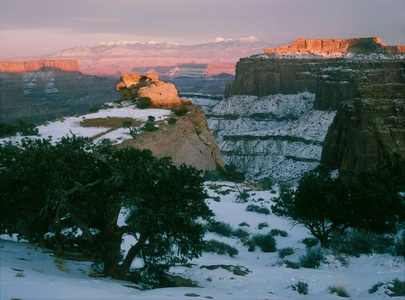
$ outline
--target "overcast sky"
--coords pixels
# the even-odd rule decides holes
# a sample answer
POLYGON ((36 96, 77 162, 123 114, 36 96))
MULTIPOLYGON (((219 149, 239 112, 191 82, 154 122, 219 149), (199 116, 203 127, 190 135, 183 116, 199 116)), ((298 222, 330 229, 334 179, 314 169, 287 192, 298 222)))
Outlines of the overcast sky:
POLYGON ((268 43, 288 43, 297 38, 345 38, 379 36, 385 42, 392 45, 405 45, 405 0, 148 0, 0 0, 0 60, 51 53, 80 44, 90 46, 100 42, 127 40, 144 42, 152 40, 159 41, 170 41, 186 44, 208 43, 217 37, 236 38, 253 36, 268 43))

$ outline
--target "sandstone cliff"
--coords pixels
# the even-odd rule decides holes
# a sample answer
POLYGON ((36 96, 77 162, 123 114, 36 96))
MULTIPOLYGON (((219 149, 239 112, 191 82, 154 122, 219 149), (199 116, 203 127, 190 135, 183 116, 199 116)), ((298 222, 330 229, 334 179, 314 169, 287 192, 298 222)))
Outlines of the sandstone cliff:
POLYGON ((179 98, 177 91, 175 87, 172 83, 165 83, 158 80, 158 75, 152 74, 141 75, 131 74, 125 74, 120 77, 121 82, 117 86, 117 90, 120 92, 122 100, 126 100, 144 97, 148 97, 151 98, 153 107, 166 107, 170 108, 181 105, 182 103, 179 98))
POLYGON ((405 158, 405 84, 386 84, 384 85, 376 85, 365 88, 360 91, 359 97, 352 101, 344 103, 338 111, 334 120, 325 138, 321 161, 331 169, 338 169, 341 179, 346 182, 350 182, 355 176, 361 172, 366 172, 372 170, 381 161, 386 157, 396 153, 405 158))
POLYGON ((11 73, 21 73, 38 71, 45 68, 50 69, 58 69, 62 71, 75 72, 79 72, 78 60, 73 59, 71 60, 40 60, 20 61, 0 62, 0 72, 11 73))
POLYGON ((175 124, 170 125, 165 122, 156 122, 159 126, 159 130, 152 132, 145 132, 136 136, 136 138, 123 141, 119 146, 133 146, 142 149, 150 149, 156 157, 161 157, 170 156, 175 164, 179 165, 183 163, 190 165, 202 170, 215 170, 218 166, 223 168, 223 161, 219 147, 212 134, 208 126, 204 111, 199 107, 188 105, 190 111, 187 115, 180 117, 175 117, 179 120, 175 124))

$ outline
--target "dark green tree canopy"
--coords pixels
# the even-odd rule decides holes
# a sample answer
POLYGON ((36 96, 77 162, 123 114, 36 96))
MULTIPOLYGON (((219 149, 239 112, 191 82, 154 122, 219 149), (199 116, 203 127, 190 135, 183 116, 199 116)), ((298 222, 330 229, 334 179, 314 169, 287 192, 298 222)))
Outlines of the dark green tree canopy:
POLYGON ((141 150, 130 147, 118 149, 105 140, 93 145, 91 139, 73 136, 65 137, 53 144, 49 139, 23 140, 19 147, 10 143, 0 145, 0 220, 1 232, 15 232, 33 242, 45 242, 49 246, 66 248, 77 247, 76 251, 94 254, 95 258, 103 261, 105 274, 115 278, 122 278, 127 274, 135 257, 143 257, 146 267, 158 264, 169 263, 175 258, 186 259, 197 257, 202 253, 204 228, 198 223, 197 219, 207 219, 212 215, 205 202, 207 196, 203 186, 203 180, 199 171, 192 167, 183 165, 179 167, 174 166, 169 158, 156 159, 149 150, 141 150), (122 238, 124 234, 133 235, 138 242, 129 250, 125 258, 120 256, 122 238), (126 215, 126 224, 119 224, 119 216, 123 211, 126 215))

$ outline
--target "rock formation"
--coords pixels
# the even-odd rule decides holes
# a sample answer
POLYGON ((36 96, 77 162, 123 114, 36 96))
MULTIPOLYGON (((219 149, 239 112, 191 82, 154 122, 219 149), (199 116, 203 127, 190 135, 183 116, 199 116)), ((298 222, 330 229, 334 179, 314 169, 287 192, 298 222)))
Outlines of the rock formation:
POLYGON ((275 49, 264 49, 264 53, 269 54, 275 53, 276 54, 296 54, 294 53, 309 54, 334 53, 360 53, 364 54, 377 53, 381 53, 390 55, 394 54, 405 53, 405 46, 390 46, 381 41, 380 37, 371 37, 369 38, 334 39, 296 39, 291 45, 278 47, 275 49))
POLYGON ((129 74, 125 74, 120 77, 121 82, 117 85, 117 89, 121 95, 121 99, 126 100, 144 97, 148 97, 151 98, 153 107, 166 107, 170 108, 181 105, 182 103, 179 98, 177 91, 174 85, 170 83, 165 83, 158 80, 158 75, 152 74, 141 75, 129 74))
POLYGON ((387 46, 378 38, 340 40, 334 39, 315 40, 311 39, 299 39, 290 46, 274 50, 266 49, 265 53, 242 59, 237 63, 235 80, 226 87, 226 99, 215 106, 207 115, 210 126, 219 143, 225 162, 235 164, 251 178, 258 179, 262 177, 270 176, 277 180, 289 180, 299 178, 306 171, 316 166, 321 160, 323 140, 337 110, 342 102, 355 100, 360 91, 369 86, 396 84, 405 84, 405 61, 401 46, 387 46), (340 53, 326 55, 323 51, 340 53))
POLYGON ((326 135, 321 160, 325 164, 331 169, 338 169, 340 176, 344 182, 351 182, 355 175, 372 170, 380 162, 385 158, 395 153, 399 154, 405 159, 405 84, 387 84, 383 85, 375 85, 362 89, 359 93, 359 97, 352 101, 347 102, 342 105, 338 111, 335 118, 326 135))
POLYGON ((235 95, 254 95, 259 97, 277 94, 293 94, 308 91, 316 94, 316 99, 313 108, 323 110, 337 110, 341 102, 354 99, 358 90, 369 85, 391 83, 405 83, 405 59, 395 56, 405 47, 397 46, 387 46, 377 38, 368 39, 328 40, 312 40, 301 39, 288 46, 289 51, 299 51, 308 52, 308 48, 313 52, 317 51, 338 50, 364 51, 368 53, 373 49, 381 49, 385 49, 386 53, 390 52, 393 56, 379 56, 381 54, 361 55, 357 51, 357 56, 337 57, 326 57, 315 55, 287 55, 272 54, 270 50, 266 49, 266 54, 241 59, 236 65, 236 76, 233 82, 227 85, 225 93, 226 98, 235 95))
POLYGON ((191 104, 187 106, 190 112, 184 116, 175 118, 179 119, 175 124, 171 125, 162 122, 158 123, 159 130, 152 132, 145 132, 136 136, 136 139, 126 140, 119 145, 123 147, 128 145, 143 149, 150 149, 156 157, 161 157, 170 156, 175 164, 179 165, 183 163, 190 165, 202 170, 215 170, 218 166, 223 167, 223 162, 219 147, 208 127, 207 121, 203 110, 199 107, 194 106, 191 104))
POLYGON ((68 60, 40 60, 20 61, 0 62, 0 72, 11 73, 18 73, 33 72, 38 71, 45 68, 48 69, 58 69, 62 71, 71 72, 79 72, 78 60, 74 59, 68 60))

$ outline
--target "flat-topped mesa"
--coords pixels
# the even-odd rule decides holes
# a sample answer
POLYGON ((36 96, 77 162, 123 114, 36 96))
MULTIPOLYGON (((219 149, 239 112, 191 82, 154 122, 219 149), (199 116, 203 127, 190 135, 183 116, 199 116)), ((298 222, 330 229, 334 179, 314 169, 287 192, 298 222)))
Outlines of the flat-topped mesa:
POLYGON ((264 53, 269 54, 310 54, 333 53, 365 53, 363 54, 380 53, 390 55, 405 53, 405 46, 390 46, 381 41, 380 37, 370 37, 368 38, 335 39, 298 39, 288 46, 281 46, 273 50, 271 49, 264 49, 264 53))
POLYGON ((63 71, 74 72, 79 72, 78 60, 74 59, 70 60, 41 60, 19 61, 6 61, 0 62, 0 72, 9 73, 21 73, 38 71, 42 69, 47 68, 59 69, 63 71))
POLYGON ((158 75, 154 74, 137 75, 135 74, 123 74, 120 78, 121 82, 116 86, 121 95, 121 100, 129 100, 144 97, 149 97, 152 101, 152 107, 166 107, 170 108, 184 104, 179 98, 177 91, 174 85, 170 83, 165 83, 158 80, 158 75))

